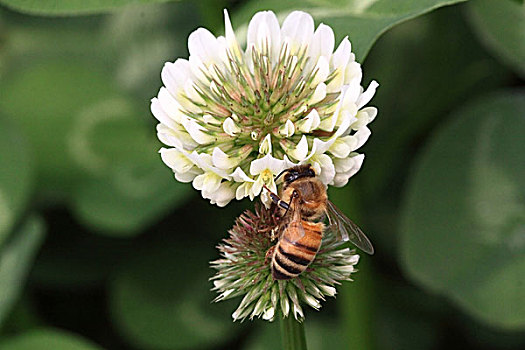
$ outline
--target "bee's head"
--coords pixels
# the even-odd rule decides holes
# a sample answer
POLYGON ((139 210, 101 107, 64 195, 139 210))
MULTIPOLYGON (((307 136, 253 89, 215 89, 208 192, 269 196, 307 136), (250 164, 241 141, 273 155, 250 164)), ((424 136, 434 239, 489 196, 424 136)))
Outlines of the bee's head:
POLYGON ((276 180, 282 175, 284 175, 284 181, 287 185, 295 181, 300 178, 307 177, 315 177, 316 175, 314 170, 310 164, 304 164, 306 165, 301 165, 290 168, 285 170, 279 174, 276 178, 276 180))

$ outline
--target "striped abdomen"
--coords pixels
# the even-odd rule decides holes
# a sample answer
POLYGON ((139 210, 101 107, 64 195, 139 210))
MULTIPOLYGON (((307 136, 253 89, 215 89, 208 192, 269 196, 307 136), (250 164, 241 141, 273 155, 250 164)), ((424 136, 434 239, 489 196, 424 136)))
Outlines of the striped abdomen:
POLYGON ((314 259, 321 245, 322 235, 324 227, 323 223, 315 223, 302 220, 302 226, 304 230, 303 238, 298 227, 299 223, 290 223, 283 232, 275 248, 272 259, 271 267, 273 278, 277 280, 285 280, 294 278, 306 270, 308 266, 314 259))

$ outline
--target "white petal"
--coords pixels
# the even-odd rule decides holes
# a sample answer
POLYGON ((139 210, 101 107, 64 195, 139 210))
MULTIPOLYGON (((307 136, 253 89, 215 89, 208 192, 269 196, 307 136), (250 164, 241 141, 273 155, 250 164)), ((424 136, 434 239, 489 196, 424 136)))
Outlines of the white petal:
POLYGON ((301 139, 295 148, 296 149, 291 149, 287 151, 287 154, 298 161, 301 162, 305 160, 308 152, 308 146, 307 139, 305 135, 303 135, 301 139))
POLYGON ((313 105, 319 102, 325 98, 326 96, 327 91, 327 87, 325 83, 321 83, 317 85, 317 86, 309 101, 310 105, 313 105))
POLYGON ((227 182, 222 182, 216 190, 210 192, 206 191, 202 191, 203 198, 210 199, 211 204, 215 204, 220 207, 223 207, 229 203, 235 197, 236 191, 231 184, 227 182))
POLYGON ((337 158, 333 160, 336 172, 339 173, 343 173, 347 172, 353 167, 354 163, 354 159, 352 157, 348 157, 346 158, 337 158))
POLYGON ((183 183, 188 183, 193 181, 196 176, 202 173, 203 172, 199 170, 194 168, 193 169, 185 173, 177 173, 176 171, 175 176, 176 180, 183 183))
POLYGON ((189 35, 188 42, 188 49, 190 56, 194 56, 199 58, 205 65, 207 65, 217 60, 220 48, 218 44, 217 39, 211 32, 204 28, 199 28, 193 32, 189 35))
POLYGON ((194 120, 187 119, 183 124, 185 128, 192 138, 196 142, 200 144, 207 144, 215 142, 216 138, 215 137, 204 132, 205 128, 196 123, 194 120))
POLYGON ((330 60, 332 54, 334 49, 335 41, 335 37, 333 31, 330 27, 326 25, 321 23, 316 30, 311 41, 311 44, 309 48, 309 56, 315 60, 317 60, 319 56, 323 56, 330 60))
POLYGON ((233 173, 231 174, 230 175, 235 182, 254 182, 254 180, 247 175, 246 174, 240 167, 237 167, 233 173))
POLYGON ((222 122, 209 114, 204 114, 202 117, 203 121, 207 124, 216 125, 220 125, 221 123, 222 122))
POLYGON ((163 83, 171 93, 175 96, 182 90, 185 83, 190 77, 190 65, 188 60, 183 59, 179 58, 174 63, 170 62, 166 62, 161 72, 161 76, 163 83))
POLYGON ((229 117, 224 121, 223 125, 223 129, 225 132, 226 133, 231 136, 236 136, 241 130, 241 129, 234 121, 231 117, 229 117))
POLYGON ((357 102, 362 91, 362 88, 358 79, 352 79, 348 85, 346 85, 344 97, 344 103, 345 105, 349 105, 351 103, 355 103, 357 106, 357 102))
POLYGON ((224 10, 225 28, 225 34, 226 44, 227 46, 234 55, 239 59, 241 59, 242 55, 241 54, 241 50, 234 32, 232 26, 229 16, 228 12, 225 8, 224 10))
POLYGON ((206 76, 210 74, 210 71, 200 56, 192 55, 194 56, 190 56, 188 60, 190 65, 190 70, 192 74, 191 80, 192 79, 206 83, 209 81, 208 77, 206 76))
POLYGON ((349 105, 342 109, 340 111, 337 118, 336 125, 338 128, 338 135, 343 135, 344 132, 348 130, 350 131, 350 125, 356 121, 357 121, 356 115, 358 111, 357 112, 357 107, 354 103, 350 103, 349 105))
POLYGON ((364 127, 360 129, 352 136, 357 140, 357 144, 356 144, 354 149, 353 150, 360 148, 368 139, 371 134, 370 128, 364 127))
POLYGON ((318 300, 309 294, 307 293, 305 293, 304 298, 305 302, 310 306, 315 309, 319 309, 321 306, 318 300))
POLYGON ((333 185, 335 187, 341 187, 345 186, 348 182, 349 181, 349 177, 342 173, 336 173, 336 174, 333 179, 331 185, 333 185))
MULTIPOLYGON (((188 99, 195 103, 197 103, 201 105, 205 105, 205 101, 197 91, 195 86, 192 80, 187 80, 184 86, 184 91, 188 99)), ((180 99, 181 102, 185 107, 189 104, 184 104, 185 99, 180 99)), ((192 110, 200 111, 201 110, 197 107, 195 105, 192 110)), ((192 108, 193 107, 186 107, 188 108, 192 108)))
POLYGON ((172 119, 176 122, 180 124, 184 116, 180 104, 176 100, 168 91, 166 88, 162 87, 160 88, 158 96, 158 100, 164 112, 172 119))
POLYGON ((178 173, 185 173, 189 171, 194 165, 192 161, 178 150, 174 148, 169 149, 165 148, 161 148, 159 152, 164 163, 178 173))
POLYGON ((338 68, 345 68, 347 63, 348 63, 351 53, 351 46, 350 42, 346 36, 342 41, 337 49, 332 56, 331 61, 331 66, 333 69, 338 68))
POLYGON ((276 159, 270 154, 268 154, 262 158, 257 159, 251 162, 250 167, 250 175, 258 175, 267 169, 271 171, 275 175, 281 172, 284 168, 285 164, 283 160, 276 159))
POLYGON ((206 175, 207 174, 201 174, 197 176, 196 176, 193 181, 192 184, 195 189, 200 190, 204 187, 204 182, 206 175))
POLYGON ((302 308, 299 305, 295 304, 293 305, 293 309, 294 317, 297 319, 301 319, 305 316, 304 315, 302 308))
POLYGON ((239 200, 248 196, 249 196, 252 201, 254 197, 251 194, 252 188, 254 184, 254 182, 244 182, 237 188, 236 193, 236 199, 239 200))
POLYGON ((342 173, 337 173, 335 177, 333 182, 334 186, 340 187, 344 186, 348 182, 349 178, 353 176, 361 167, 364 159, 364 154, 358 154, 349 158, 349 160, 345 162, 345 166, 348 170, 342 173))
POLYGON ((329 132, 333 131, 335 126, 338 119, 338 115, 339 111, 338 109, 336 112, 330 115, 321 121, 318 128, 321 130, 327 131, 329 132))
POLYGON ((345 69, 344 76, 344 84, 349 84, 350 80, 356 79, 360 82, 362 79, 362 72, 361 65, 358 63, 354 61, 348 63, 345 69))
POLYGON ((262 176, 259 176, 256 181, 255 181, 251 187, 251 189, 249 195, 251 200, 253 200, 253 198, 257 196, 261 193, 264 183, 263 179, 262 181, 262 176))
POLYGON ((357 130, 373 121, 377 115, 377 108, 373 107, 366 107, 359 111, 356 115, 357 121, 356 121, 351 125, 352 129, 357 130))
POLYGON ((261 142, 259 148, 259 153, 262 154, 271 154, 272 152, 271 134, 267 134, 261 142))
POLYGON ((269 321, 273 320, 275 313, 275 309, 272 307, 271 307, 264 311, 262 318, 265 320, 269 321))
MULTIPOLYGON (((281 310, 284 316, 284 317, 288 317, 290 308, 288 298, 281 298, 281 303, 280 301, 281 306, 281 310)), ((305 294, 305 298, 310 295, 306 293, 305 294)))
POLYGON ((313 109, 309 114, 307 117, 310 119, 311 119, 312 123, 310 131, 311 131, 315 129, 319 126, 320 122, 320 117, 316 109, 313 109))
MULTIPOLYGON (((249 24, 247 34, 247 48, 249 48, 253 45, 260 52, 266 52, 266 49, 270 49, 268 53, 272 55, 272 61, 277 60, 281 42, 280 38, 281 34, 279 23, 275 14, 271 11, 262 11, 255 14, 252 18, 249 24)), ((248 57, 248 61, 252 61, 251 56, 248 57)))
POLYGON ((333 137, 325 141, 323 141, 317 138, 314 138, 312 146, 310 153, 307 157, 308 160, 316 155, 320 155, 326 152, 335 141, 337 137, 333 137))
POLYGON ((285 124, 280 127, 279 130, 279 134, 280 134, 285 137, 290 137, 294 134, 295 130, 295 127, 292 121, 288 119, 285 124))
POLYGON ((335 168, 333 163, 331 157, 325 154, 322 154, 318 156, 317 155, 314 162, 319 164, 320 168, 320 173, 317 174, 319 178, 325 185, 330 183, 333 179, 335 175, 335 168))
POLYGON ((284 155, 283 159, 284 163, 284 165, 283 169, 287 169, 295 166, 299 164, 297 163, 295 163, 290 160, 287 156, 288 155, 284 155))
POLYGON ((200 154, 195 151, 187 154, 187 157, 191 159, 198 167, 204 170, 208 173, 212 173, 218 175, 222 179, 230 180, 230 178, 227 171, 214 166, 213 163, 213 159, 212 155, 205 153, 200 153, 200 154))
POLYGON ((174 129, 167 126, 163 124, 157 124, 157 135, 160 141, 166 145, 175 147, 180 150, 191 150, 195 148, 198 144, 191 137, 183 127, 181 132, 181 130, 174 129))
POLYGON ((318 127, 320 123, 320 118, 318 113, 316 109, 313 109, 306 117, 299 121, 297 123, 299 130, 303 132, 304 133, 310 133, 310 132, 318 127))
POLYGON ((162 107, 158 98, 154 98, 151 100, 151 104, 150 108, 152 113, 159 122, 164 124, 167 126, 172 127, 176 127, 176 123, 174 119, 169 116, 164 110, 162 107))
POLYGON ((358 140, 353 136, 347 136, 336 139, 332 145, 329 150, 335 157, 340 158, 347 158, 351 151, 355 150, 358 140))
POLYGON ((204 193, 208 193, 216 191, 219 187, 223 178, 212 172, 206 172, 203 174, 199 175, 194 179, 192 184, 195 189, 200 190, 204 193))
POLYGON ((364 160, 365 156, 364 154, 358 154, 354 156, 351 158, 355 161, 354 162, 351 169, 347 171, 347 175, 350 177, 354 175, 361 167, 364 160))
POLYGON ((314 32, 314 22, 312 17, 308 13, 300 11, 292 11, 286 18, 283 23, 281 31, 282 41, 284 43, 288 43, 291 54, 296 54, 300 48, 302 48, 309 44, 312 39, 314 32))
POLYGON ((322 284, 320 284, 320 287, 325 295, 327 295, 331 297, 333 297, 337 294, 337 290, 334 287, 322 284))
POLYGON ((356 118, 354 117, 352 113, 354 113, 355 109, 349 110, 351 111, 345 110, 341 112, 338 119, 335 125, 339 125, 337 130, 333 137, 339 137, 345 134, 347 134, 351 131, 350 126, 351 124, 355 122, 356 118))
POLYGON ((376 81, 372 81, 366 91, 361 94, 358 99, 357 102, 358 109, 359 109, 368 103, 372 98, 375 93, 377 88, 379 85, 376 81))
POLYGON ((238 165, 240 159, 233 157, 228 156, 227 154, 222 151, 219 147, 215 147, 213 150, 212 155, 212 163, 215 167, 226 170, 231 169, 238 165))
MULTIPOLYGON (((314 69, 312 70, 316 71, 315 77, 312 82, 312 86, 315 86, 325 81, 330 73, 328 60, 325 56, 321 56, 318 60, 316 65, 314 69)), ((326 92, 326 84, 324 88, 326 92)))
POLYGON ((351 56, 351 46, 349 41, 347 37, 345 37, 334 54, 333 54, 331 58, 330 65, 332 72, 333 77, 327 87, 327 93, 334 93, 340 91, 345 83, 345 78, 346 66, 348 61, 351 56))

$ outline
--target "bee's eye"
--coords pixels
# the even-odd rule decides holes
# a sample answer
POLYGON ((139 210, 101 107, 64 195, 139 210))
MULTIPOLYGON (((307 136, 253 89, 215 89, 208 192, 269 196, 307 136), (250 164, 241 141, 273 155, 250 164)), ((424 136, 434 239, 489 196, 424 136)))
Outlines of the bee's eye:
POLYGON ((308 169, 308 176, 315 177, 315 173, 313 169, 308 169))

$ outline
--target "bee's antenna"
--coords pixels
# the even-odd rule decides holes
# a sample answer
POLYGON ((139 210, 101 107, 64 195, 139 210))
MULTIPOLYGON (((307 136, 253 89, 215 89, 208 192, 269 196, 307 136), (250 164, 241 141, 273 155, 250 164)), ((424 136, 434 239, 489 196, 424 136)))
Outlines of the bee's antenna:
POLYGON ((274 179, 275 182, 277 182, 277 181, 283 174, 289 170, 290 169, 285 169, 281 171, 274 179))

